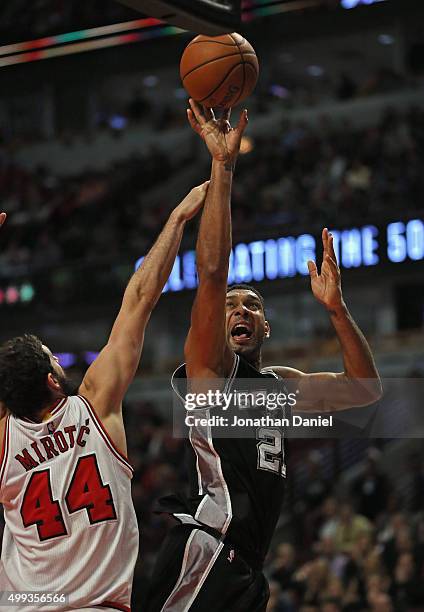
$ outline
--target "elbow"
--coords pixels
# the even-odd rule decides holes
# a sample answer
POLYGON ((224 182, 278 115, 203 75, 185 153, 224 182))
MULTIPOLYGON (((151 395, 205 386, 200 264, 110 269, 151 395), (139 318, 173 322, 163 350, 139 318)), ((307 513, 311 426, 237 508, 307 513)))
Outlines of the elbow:
POLYGON ((344 373, 342 377, 343 383, 347 385, 347 398, 350 408, 357 407, 357 408, 369 406, 380 400, 383 395, 383 387, 378 373, 376 373, 374 377, 366 378, 353 377, 344 373))
POLYGON ((380 377, 377 372, 374 378, 366 380, 364 386, 366 391, 369 396, 369 400, 368 405, 374 403, 378 401, 382 398, 383 394, 383 389, 380 377))
POLYGON ((370 403, 372 404, 380 400, 383 396, 383 388, 380 380, 379 378, 377 382, 376 380, 375 389, 373 392, 373 396, 370 403))
POLYGON ((380 400, 383 396, 383 388, 381 380, 379 376, 378 375, 375 381, 375 397, 374 401, 376 401, 380 400))
POLYGON ((383 389, 381 381, 379 375, 375 378, 363 380, 360 383, 360 389, 358 392, 361 407, 362 406, 367 406, 371 405, 375 403, 381 399, 383 395, 383 389))

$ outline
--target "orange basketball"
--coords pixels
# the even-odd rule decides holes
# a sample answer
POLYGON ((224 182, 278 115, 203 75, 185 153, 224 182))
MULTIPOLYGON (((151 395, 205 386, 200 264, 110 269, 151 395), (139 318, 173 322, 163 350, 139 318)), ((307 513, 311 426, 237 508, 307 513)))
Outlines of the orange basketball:
POLYGON ((193 39, 186 48, 181 59, 180 73, 183 84, 190 97, 207 107, 224 109, 239 104, 253 92, 257 82, 259 71, 259 66, 256 54, 253 48, 245 38, 236 33, 212 37, 200 35, 193 39))

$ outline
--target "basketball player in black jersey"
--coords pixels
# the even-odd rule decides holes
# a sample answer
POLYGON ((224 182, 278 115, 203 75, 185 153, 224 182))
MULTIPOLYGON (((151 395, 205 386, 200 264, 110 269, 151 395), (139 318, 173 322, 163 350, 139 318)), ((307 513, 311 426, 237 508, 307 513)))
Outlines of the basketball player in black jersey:
MULTIPOLYGON (((211 181, 201 220, 196 250, 199 284, 191 315, 191 325, 185 346, 185 363, 173 376, 173 387, 183 399, 188 385, 190 393, 205 393, 210 389, 231 390, 248 380, 251 389, 262 389, 269 378, 276 387, 285 379, 296 379, 302 410, 323 411, 370 404, 379 398, 381 391, 379 377, 367 342, 352 319, 342 298, 340 276, 334 252, 332 237, 325 228, 323 234, 324 260, 319 274, 314 262, 308 262, 313 294, 327 310, 341 345, 345 368, 343 373, 308 374, 283 366, 263 368, 261 358, 262 342, 271 334, 270 326, 266 319, 263 299, 255 289, 245 285, 227 286, 231 238, 230 197, 233 171, 247 120, 247 112, 243 111, 237 128, 230 128, 228 111, 220 121, 215 119, 213 112, 191 101, 188 116, 191 126, 204 140, 212 157, 211 181), (373 381, 371 385, 358 384, 361 378, 373 381)), ((215 425, 191 425, 187 450, 190 490, 161 500, 161 510, 173 515, 180 523, 171 530, 164 543, 153 574, 147 612, 265 612, 269 594, 262 567, 282 507, 286 473, 283 430, 258 427, 246 438, 221 437, 215 425)), ((214 406, 195 409, 196 415, 208 417, 214 413, 214 406)))

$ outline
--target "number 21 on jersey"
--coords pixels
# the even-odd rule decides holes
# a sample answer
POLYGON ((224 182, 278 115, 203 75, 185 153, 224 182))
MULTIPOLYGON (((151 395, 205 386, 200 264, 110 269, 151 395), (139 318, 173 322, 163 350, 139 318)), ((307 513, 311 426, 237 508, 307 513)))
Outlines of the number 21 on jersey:
POLYGON ((284 447, 284 437, 282 431, 277 428, 259 428, 257 431, 257 439, 260 441, 257 443, 258 455, 257 468, 263 470, 269 471, 286 478, 286 469, 284 447))

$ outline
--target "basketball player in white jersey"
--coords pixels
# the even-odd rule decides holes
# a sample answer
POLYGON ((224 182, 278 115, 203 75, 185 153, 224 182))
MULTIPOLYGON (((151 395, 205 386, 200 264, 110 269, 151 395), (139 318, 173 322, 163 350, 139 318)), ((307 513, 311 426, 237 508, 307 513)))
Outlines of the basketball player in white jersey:
POLYGON ((126 457, 126 440, 122 412, 122 401, 139 365, 146 325, 172 269, 186 222, 196 214, 203 204, 208 187, 206 183, 195 188, 172 213, 159 238, 127 286, 121 308, 107 343, 87 372, 76 395, 56 358, 36 336, 26 335, 6 342, 0 348, 0 398, 3 414, 0 424, 0 502, 4 505, 5 522, 0 573, 0 603, 5 609, 25 612, 79 610, 97 612, 101 610, 129 612, 133 574, 137 556, 139 535, 131 495, 132 469, 126 457))

